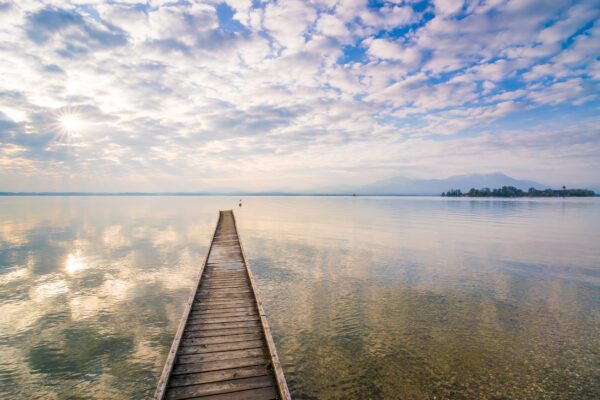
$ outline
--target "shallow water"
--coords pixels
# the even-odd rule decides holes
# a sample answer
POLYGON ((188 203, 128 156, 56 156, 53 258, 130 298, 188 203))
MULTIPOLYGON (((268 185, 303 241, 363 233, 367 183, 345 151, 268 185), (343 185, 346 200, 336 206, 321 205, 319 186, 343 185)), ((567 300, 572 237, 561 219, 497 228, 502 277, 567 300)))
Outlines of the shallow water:
POLYGON ((242 240, 262 298, 293 397, 297 399, 442 399, 517 398, 580 399, 600 398, 600 199, 542 199, 490 200, 394 197, 247 197, 239 209, 234 197, 0 197, 0 398, 80 398, 121 399, 144 398, 152 394, 190 290, 207 248, 220 209, 235 207, 242 240))

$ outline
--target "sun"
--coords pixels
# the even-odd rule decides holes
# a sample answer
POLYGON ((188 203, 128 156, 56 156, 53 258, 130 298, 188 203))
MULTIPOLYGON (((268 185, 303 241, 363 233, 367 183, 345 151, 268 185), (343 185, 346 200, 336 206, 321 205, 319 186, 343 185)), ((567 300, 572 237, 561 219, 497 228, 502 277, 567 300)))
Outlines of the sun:
POLYGON ((62 129, 68 133, 71 133, 79 131, 82 129, 84 124, 82 120, 79 115, 71 113, 67 113, 59 118, 62 129))
POLYGON ((80 110, 76 107, 67 106, 56 111, 53 116, 53 121, 51 124, 52 129, 57 133, 57 140, 64 141, 75 137, 79 137, 82 133, 88 129, 88 124, 84 118, 80 110))

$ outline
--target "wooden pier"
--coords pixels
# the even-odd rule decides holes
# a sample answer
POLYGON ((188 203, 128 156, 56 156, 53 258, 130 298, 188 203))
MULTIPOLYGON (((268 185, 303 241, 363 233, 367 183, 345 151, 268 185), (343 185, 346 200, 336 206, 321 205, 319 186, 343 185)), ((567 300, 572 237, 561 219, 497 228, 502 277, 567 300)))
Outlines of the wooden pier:
POLYGON ((233 211, 221 211, 207 254, 200 271, 198 280, 187 304, 158 384, 155 394, 155 400, 170 399, 235 400, 239 399, 256 400, 276 399, 287 400, 291 399, 271 334, 254 281, 240 242, 233 211))

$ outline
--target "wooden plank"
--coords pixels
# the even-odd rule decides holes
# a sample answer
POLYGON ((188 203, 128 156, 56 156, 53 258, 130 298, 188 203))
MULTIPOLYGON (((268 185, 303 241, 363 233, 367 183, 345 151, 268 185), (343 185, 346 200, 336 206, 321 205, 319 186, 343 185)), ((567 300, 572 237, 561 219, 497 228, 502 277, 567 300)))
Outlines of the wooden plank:
POLYGON ((210 300, 202 301, 201 305, 199 301, 195 302, 200 306, 200 305, 204 306, 215 306, 237 304, 241 304, 248 305, 249 303, 243 299, 239 299, 235 298, 237 299, 221 300, 210 300))
POLYGON ((251 288, 250 284, 246 277, 242 279, 238 279, 216 280, 208 280, 201 285, 201 289, 213 288, 215 289, 220 288, 224 289, 232 287, 235 288, 242 287, 247 288, 251 288))
POLYGON ((224 281, 216 281, 204 282, 200 287, 201 289, 224 288, 222 289, 230 288, 251 287, 248 280, 241 281, 237 280, 226 280, 224 281))
POLYGON ((227 295, 232 294, 236 294, 241 295, 237 297, 250 297, 253 301, 253 293, 249 287, 246 287, 238 289, 225 289, 227 288, 219 289, 207 290, 204 288, 198 291, 197 296, 203 298, 207 297, 211 297, 212 295, 219 296, 227 295))
POLYGON ((256 309, 255 305, 249 305, 246 303, 235 303, 216 305, 208 305, 196 302, 193 306, 192 311, 201 311, 209 313, 212 312, 219 312, 228 310, 249 309, 256 309))
POLYGON ((178 365, 182 364, 197 363, 202 363, 210 361, 216 361, 262 356, 266 356, 265 350, 261 347, 256 347, 254 348, 247 348, 236 350, 222 351, 206 353, 193 353, 182 355, 178 355, 177 360, 178 365))
POLYGON ((213 249, 212 258, 208 259, 212 268, 213 264, 215 268, 226 268, 232 270, 241 270, 244 268, 243 264, 243 260, 241 260, 241 254, 239 250, 239 244, 236 244, 235 249, 231 248, 231 249, 215 247, 213 249))
POLYGON ((195 297, 198 299, 203 299, 207 301, 226 298, 227 299, 232 299, 247 300, 248 303, 251 303, 253 299, 252 292, 243 292, 245 293, 218 294, 214 295, 209 293, 207 294, 199 294, 195 297))
POLYGON ((178 352, 178 356, 182 355, 195 354, 217 352, 223 351, 240 350, 255 348, 263 348, 265 345, 263 340, 246 340, 248 341, 235 342, 212 344, 206 344, 199 346, 192 346, 180 347, 180 351, 178 352))
POLYGON ((250 288, 250 284, 249 281, 231 280, 215 282, 207 282, 200 286, 200 290, 224 289, 243 289, 250 288))
POLYGON ((234 265, 218 265, 220 266, 211 265, 207 267, 207 277, 213 277, 221 275, 222 276, 234 275, 241 276, 245 276, 243 273, 245 272, 243 264, 236 264, 234 265))
POLYGON ((217 245, 213 246, 213 250, 214 250, 211 261, 220 260, 225 260, 228 262, 234 262, 238 261, 241 256, 239 249, 239 243, 233 245, 225 245, 219 246, 217 245))
POLYGON ((238 266, 244 268, 246 268, 245 267, 242 261, 223 261, 219 262, 207 262, 207 266, 214 267, 228 266, 238 266))
POLYGON ((197 330, 210 331, 208 330, 218 329, 239 328, 254 327, 256 326, 262 328, 260 321, 252 320, 254 321, 232 322, 208 323, 200 323, 187 326, 189 331, 197 330))
POLYGON ((273 400, 278 399, 277 392, 274 387, 269 387, 267 388, 255 389, 249 390, 216 395, 207 396, 195 399, 210 400, 273 400))
POLYGON ((212 270, 208 270, 206 275, 207 279, 215 279, 220 278, 237 277, 247 279, 247 276, 243 267, 232 269, 234 268, 214 268, 214 266, 212 270))
POLYGON ((216 259, 217 258, 212 258, 210 261, 211 264, 225 264, 240 263, 240 264, 244 261, 236 259, 234 260, 224 258, 216 259))
POLYGON ((252 288, 246 274, 242 276, 238 276, 216 277, 209 277, 202 283, 206 285, 219 286, 224 286, 227 284, 245 285, 249 288, 252 288))
POLYGON ((262 334, 239 334, 237 335, 228 335, 216 337, 190 338, 182 339, 181 344, 183 346, 199 346, 205 344, 214 344, 219 343, 238 342, 252 340, 262 340, 262 334))
POLYGON ((200 287, 200 290, 226 290, 226 289, 230 290, 232 289, 247 290, 251 289, 249 281, 245 280, 246 281, 236 280, 228 280, 226 281, 208 282, 200 287))
MULTIPOLYGON (((218 295, 214 297, 209 297, 203 298, 201 299, 210 300, 215 300, 218 298, 226 298, 223 300, 227 301, 236 300, 244 300, 244 297, 229 297, 226 295, 218 295)), ((243 308, 248 308, 253 306, 255 305, 251 303, 253 302, 246 301, 242 302, 244 303, 238 304, 238 308, 245 307, 243 308)), ((197 300, 195 304, 197 304, 200 308, 200 306, 204 305, 202 301, 197 300)))
POLYGON ((201 288, 198 293, 198 296, 202 297, 207 296, 215 295, 217 296, 221 295, 236 294, 244 294, 249 295, 253 292, 247 286, 244 288, 215 288, 209 289, 201 288))
POLYGON ((190 314, 190 318, 196 320, 196 319, 211 318, 239 317, 244 316, 258 316, 256 309, 248 309, 241 311, 224 312, 218 313, 208 313, 200 311, 197 311, 190 314))
POLYGON ((245 307, 224 307, 207 309, 192 307, 192 313, 201 313, 207 315, 215 314, 218 315, 224 313, 243 312, 256 311, 256 307, 250 306, 245 307))
POLYGON ((209 287, 213 289, 227 289, 227 286, 231 285, 237 287, 242 286, 250 290, 251 288, 249 280, 245 277, 243 278, 235 278, 219 280, 207 280, 201 288, 209 287))
MULTIPOLYGON (((243 299, 248 298, 252 300, 252 292, 244 289, 240 290, 233 290, 219 291, 215 290, 211 291, 203 291, 197 293, 196 299, 215 299, 219 298, 236 299, 243 299)), ((253 302, 248 300, 247 304, 251 304, 253 302)))
POLYGON ((237 368, 222 370, 190 374, 185 375, 173 376, 169 384, 170 387, 185 386, 189 385, 207 383, 230 380, 234 379, 268 375, 270 371, 263 366, 253 366, 249 367, 237 368))
POLYGON ((202 302, 197 299, 193 305, 193 309, 199 311, 218 310, 225 309, 238 308, 255 307, 254 305, 250 306, 247 302, 243 301, 238 301, 238 299, 233 300, 226 300, 220 301, 202 302))
POLYGON ((250 366, 265 365, 268 357, 260 356, 257 357, 253 357, 240 359, 206 362, 201 364, 179 364, 174 367, 172 374, 175 375, 179 375, 193 373, 213 371, 233 368, 237 368, 250 366))
POLYGON ((253 304, 252 300, 253 300, 251 296, 246 295, 244 296, 216 296, 196 297, 195 300, 196 303, 203 303, 209 305, 222 305, 227 303, 231 303, 238 302, 247 305, 253 304))
POLYGON ((251 303, 253 299, 253 295, 252 291, 248 290, 243 290, 239 291, 211 291, 209 292, 205 291, 197 293, 196 298, 202 298, 209 299, 213 297, 229 297, 233 299, 240 298, 246 298, 250 299, 249 303, 251 303))
POLYGON ((226 268, 228 265, 232 267, 229 268, 230 271, 239 271, 243 270, 243 260, 233 259, 226 259, 222 258, 220 259, 213 259, 209 260, 209 263, 214 266, 216 264, 220 267, 226 268))
POLYGON ((258 333, 262 332, 260 324, 255 325, 257 326, 235 328, 219 329, 186 330, 184 333, 184 337, 203 337, 220 336, 234 334, 247 334, 258 333))
POLYGON ((209 324, 212 323, 235 322, 260 321, 260 317, 257 313, 256 315, 252 315, 236 317, 222 317, 224 318, 216 317, 210 317, 206 316, 202 317, 192 317, 190 323, 196 324, 205 323, 209 324))
POLYGON ((224 286, 228 284, 243 285, 250 287, 250 283, 246 275, 241 277, 216 278, 206 277, 203 284, 207 286, 224 286))
POLYGON ((213 302, 220 301, 222 302, 228 300, 234 300, 245 301, 247 305, 254 300, 251 294, 247 293, 242 293, 238 294, 232 293, 228 294, 218 295, 210 295, 210 294, 202 296, 196 296, 194 299, 209 302, 213 302))
POLYGON ((246 277, 244 268, 241 264, 240 266, 225 266, 217 267, 213 266, 208 269, 206 276, 208 277, 229 276, 233 276, 246 277))
POLYGON ((274 383, 272 378, 267 376, 257 376, 259 377, 254 377, 230 380, 230 381, 217 382, 173 388, 168 393, 167 399, 172 400, 188 399, 190 398, 227 393, 238 392, 244 390, 272 387, 274 383))
POLYGON ((212 266, 207 268, 209 268, 207 272, 207 277, 231 276, 245 276, 244 272, 245 272, 243 265, 224 265, 222 266, 212 266))
POLYGON ((200 306, 202 305, 192 307, 192 312, 196 313, 211 314, 219 314, 223 312, 228 312, 245 311, 252 310, 257 311, 256 306, 252 305, 238 304, 233 304, 231 305, 223 305, 215 307, 215 306, 210 307, 204 306, 200 306))
POLYGON ((234 278, 247 279, 247 275, 243 269, 238 270, 229 268, 230 269, 221 268, 219 269, 214 269, 206 274, 207 280, 214 280, 230 278, 234 278))

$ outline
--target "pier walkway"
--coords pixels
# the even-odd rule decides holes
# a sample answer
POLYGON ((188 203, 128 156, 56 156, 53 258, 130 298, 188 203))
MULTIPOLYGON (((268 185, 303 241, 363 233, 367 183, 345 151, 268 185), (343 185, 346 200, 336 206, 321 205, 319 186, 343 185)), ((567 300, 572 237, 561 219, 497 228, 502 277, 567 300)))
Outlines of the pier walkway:
POLYGON ((290 396, 253 278, 245 257, 239 238, 233 211, 220 211, 218 222, 206 257, 200 271, 198 281, 187 304, 155 393, 155 400, 171 399, 235 400, 239 399, 256 400, 278 399, 289 400, 290 396))

